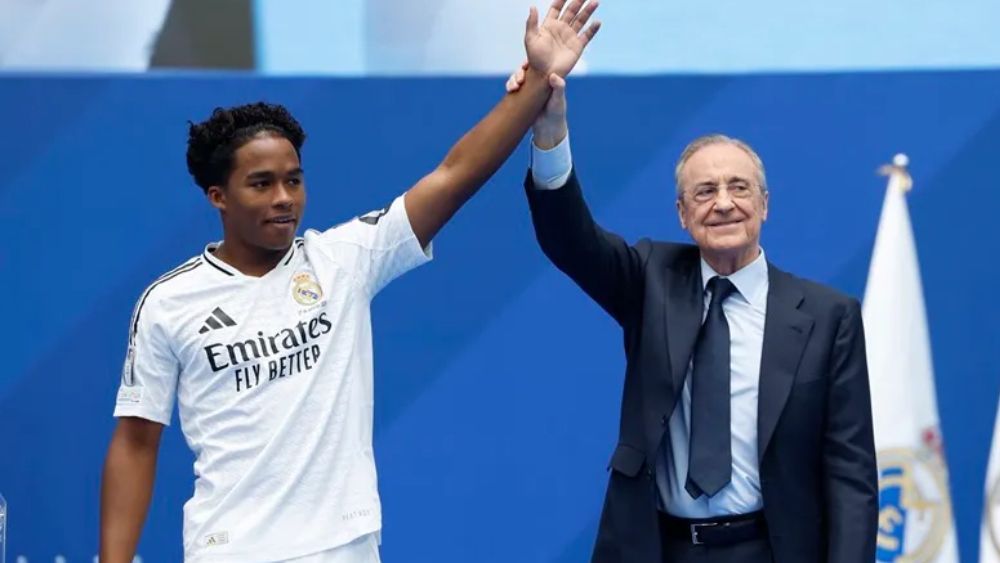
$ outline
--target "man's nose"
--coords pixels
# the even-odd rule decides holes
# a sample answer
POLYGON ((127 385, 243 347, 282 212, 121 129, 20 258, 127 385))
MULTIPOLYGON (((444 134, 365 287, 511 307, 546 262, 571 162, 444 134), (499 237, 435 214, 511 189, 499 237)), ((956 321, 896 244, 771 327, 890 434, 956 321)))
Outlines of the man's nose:
POLYGON ((714 207, 715 210, 721 212, 727 212, 735 206, 727 188, 723 188, 718 191, 715 202, 714 207))
POLYGON ((293 199, 289 189, 285 185, 284 183, 278 183, 275 190, 272 205, 276 207, 286 208, 291 206, 293 199))

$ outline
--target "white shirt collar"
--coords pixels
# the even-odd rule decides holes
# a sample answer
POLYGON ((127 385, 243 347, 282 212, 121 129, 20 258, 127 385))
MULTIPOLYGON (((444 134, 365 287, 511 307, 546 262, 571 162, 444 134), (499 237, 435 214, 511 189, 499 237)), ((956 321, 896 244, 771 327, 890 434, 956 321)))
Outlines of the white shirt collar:
POLYGON ((713 277, 718 276, 728 278, 734 285, 740 294, 752 306, 757 309, 766 310, 768 284, 768 268, 765 254, 762 247, 758 256, 750 263, 739 270, 728 276, 721 276, 702 258, 700 259, 703 290, 707 287, 708 281, 713 277))
MULTIPOLYGON (((234 267, 216 257, 214 254, 223 241, 209 242, 203 252, 203 258, 212 266, 226 274, 232 276, 241 276, 250 278, 254 278, 257 276, 247 276, 234 267)), ((300 237, 296 237, 291 245, 289 249, 272 271, 287 266, 292 260, 296 252, 296 248, 301 248, 304 243, 304 239, 300 237)), ((264 275, 270 274, 270 271, 265 274, 264 275)))

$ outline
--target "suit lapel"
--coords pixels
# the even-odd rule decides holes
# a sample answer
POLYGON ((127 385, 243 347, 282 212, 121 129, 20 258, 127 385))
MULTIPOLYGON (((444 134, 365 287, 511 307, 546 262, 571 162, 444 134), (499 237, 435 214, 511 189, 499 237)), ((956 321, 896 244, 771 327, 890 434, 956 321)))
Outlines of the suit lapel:
POLYGON ((769 285, 759 383, 758 410, 758 458, 762 460, 783 409, 788 399, 803 352, 814 325, 814 319, 799 308, 803 300, 803 293, 791 276, 768 263, 769 285))
POLYGON ((669 289, 669 294, 665 304, 666 331, 670 362, 671 376, 675 399, 680 397, 695 343, 701 326, 703 313, 703 291, 698 254, 694 253, 694 259, 679 265, 669 289))

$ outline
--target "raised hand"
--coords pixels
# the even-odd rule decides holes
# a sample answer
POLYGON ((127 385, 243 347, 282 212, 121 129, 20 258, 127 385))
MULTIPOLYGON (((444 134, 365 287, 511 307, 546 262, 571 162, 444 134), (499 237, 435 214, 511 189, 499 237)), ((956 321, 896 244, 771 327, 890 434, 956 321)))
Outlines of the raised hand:
MULTIPOLYGON (((558 144, 568 134, 566 90, 566 80, 555 73, 549 75, 548 83, 552 91, 543 109, 532 126, 535 145, 544 150, 551 148, 558 144)), ((522 65, 511 74, 506 83, 505 88, 508 93, 519 91, 525 80, 529 64, 526 60, 522 65)))
POLYGON ((588 27, 586 24, 598 6, 597 0, 570 0, 568 7, 565 0, 554 0, 541 24, 538 23, 538 12, 534 7, 530 8, 524 41, 529 65, 544 75, 555 74, 564 78, 576 64, 585 48, 600 29, 600 21, 595 20, 588 27))

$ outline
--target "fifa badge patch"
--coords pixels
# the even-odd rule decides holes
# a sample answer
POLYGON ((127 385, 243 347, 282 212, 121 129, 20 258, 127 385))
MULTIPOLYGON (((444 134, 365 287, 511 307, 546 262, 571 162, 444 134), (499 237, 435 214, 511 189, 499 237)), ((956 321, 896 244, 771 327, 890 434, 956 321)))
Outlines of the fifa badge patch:
POLYGON ((116 403, 122 405, 136 405, 142 403, 143 387, 139 386, 122 386, 119 390, 116 403))

